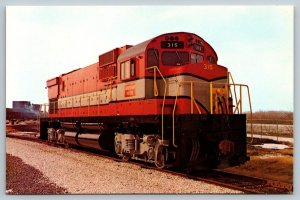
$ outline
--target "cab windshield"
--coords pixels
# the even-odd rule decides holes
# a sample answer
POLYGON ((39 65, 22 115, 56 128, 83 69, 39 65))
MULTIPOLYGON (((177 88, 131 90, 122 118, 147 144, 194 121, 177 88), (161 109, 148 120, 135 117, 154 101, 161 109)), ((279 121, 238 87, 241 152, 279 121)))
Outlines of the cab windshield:
POLYGON ((189 63, 189 54, 187 52, 177 51, 167 51, 162 53, 162 61, 163 65, 174 66, 179 66, 184 65, 189 63))

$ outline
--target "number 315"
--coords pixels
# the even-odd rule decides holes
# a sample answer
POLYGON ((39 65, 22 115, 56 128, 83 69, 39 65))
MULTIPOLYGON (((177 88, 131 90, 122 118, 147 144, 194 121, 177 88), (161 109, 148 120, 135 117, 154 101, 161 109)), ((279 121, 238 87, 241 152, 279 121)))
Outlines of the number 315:
POLYGON ((204 70, 213 70, 213 66, 209 64, 204 64, 204 70))

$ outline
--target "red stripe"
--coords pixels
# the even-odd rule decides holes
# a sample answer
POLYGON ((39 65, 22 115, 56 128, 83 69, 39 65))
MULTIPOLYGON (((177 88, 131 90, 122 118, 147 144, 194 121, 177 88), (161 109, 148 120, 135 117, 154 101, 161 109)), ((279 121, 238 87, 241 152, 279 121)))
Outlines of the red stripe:
MULTIPOLYGON (((57 114, 49 114, 49 118, 72 117, 79 117, 102 116, 130 116, 153 115, 162 115, 162 109, 163 99, 149 99, 145 100, 130 101, 113 103, 105 105, 72 108, 60 109, 58 110, 57 114)), ((175 114, 191 114, 191 100, 186 98, 182 98, 177 100, 176 110, 175 114)), ((174 106, 175 99, 166 99, 165 101, 164 114, 168 115, 172 115, 174 106)), ((195 105, 193 108, 194 114, 198 114, 199 113, 195 105)), ((201 109, 201 113, 207 113, 201 107, 200 105, 197 106, 201 109)))

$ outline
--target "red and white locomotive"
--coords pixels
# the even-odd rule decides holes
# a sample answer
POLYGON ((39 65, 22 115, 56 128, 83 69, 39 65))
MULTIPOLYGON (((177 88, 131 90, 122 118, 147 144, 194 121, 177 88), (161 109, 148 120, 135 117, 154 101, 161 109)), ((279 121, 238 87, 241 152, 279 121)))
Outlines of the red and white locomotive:
POLYGON ((61 75, 47 81, 48 94, 49 100, 49 116, 41 119, 41 138, 58 143, 63 143, 97 149, 104 151, 114 152, 125 160, 134 159, 153 163, 158 167, 172 166, 180 168, 220 168, 238 165, 248 160, 246 149, 246 116, 242 113, 242 95, 237 95, 236 87, 240 87, 239 93, 244 85, 230 83, 230 75, 227 68, 217 64, 218 57, 215 51, 209 44, 196 34, 184 32, 175 32, 163 34, 133 46, 129 45, 114 49, 99 56, 99 61, 91 65, 61 75))

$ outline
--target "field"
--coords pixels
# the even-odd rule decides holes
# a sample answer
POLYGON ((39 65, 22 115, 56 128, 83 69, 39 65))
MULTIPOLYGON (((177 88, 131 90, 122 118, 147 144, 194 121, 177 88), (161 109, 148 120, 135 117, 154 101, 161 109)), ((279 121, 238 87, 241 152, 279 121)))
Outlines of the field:
MULTIPOLYGON (((253 134, 265 135, 272 136, 277 136, 293 138, 293 125, 287 124, 279 124, 275 122, 271 124, 261 123, 256 123, 252 124, 252 128, 253 134)), ((248 134, 251 133, 251 124, 249 123, 247 123, 247 132, 248 134)))
POLYGON ((271 136, 275 136, 288 137, 292 138, 293 136, 293 113, 291 112, 269 111, 267 112, 259 111, 261 112, 256 112, 252 114, 252 117, 248 112, 247 117, 247 132, 250 133, 251 131, 251 123, 252 125, 252 130, 253 134, 267 135, 271 136))

